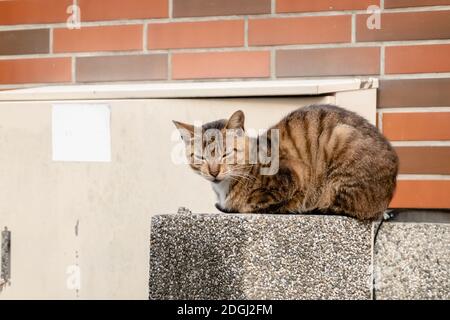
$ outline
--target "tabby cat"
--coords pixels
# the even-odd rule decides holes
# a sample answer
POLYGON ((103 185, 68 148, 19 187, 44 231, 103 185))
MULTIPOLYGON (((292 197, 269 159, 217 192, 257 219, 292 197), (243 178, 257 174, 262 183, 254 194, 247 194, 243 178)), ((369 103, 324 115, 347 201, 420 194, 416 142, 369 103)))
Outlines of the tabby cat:
POLYGON ((398 157, 390 144, 375 127, 363 118, 355 113, 333 105, 311 105, 292 112, 267 131, 266 152, 271 155, 274 142, 271 132, 278 132, 277 164, 279 169, 273 175, 263 175, 260 170, 268 164, 251 163, 249 156, 253 148, 262 146, 261 135, 256 138, 252 138, 245 134, 238 134, 233 138, 232 149, 225 145, 228 130, 244 130, 244 112, 236 111, 228 120, 218 120, 196 128, 192 125, 174 121, 175 125, 180 131, 186 147, 186 155, 192 169, 211 182, 218 199, 216 207, 223 212, 248 213, 317 213, 346 215, 362 220, 374 220, 380 217, 392 198, 395 187, 398 168, 398 157), (207 139, 201 135, 213 129, 223 135, 222 139, 207 139), (218 148, 214 148, 212 152, 205 152, 213 141, 217 144, 221 140, 218 148), (195 132, 200 133, 200 148, 195 146, 195 132))

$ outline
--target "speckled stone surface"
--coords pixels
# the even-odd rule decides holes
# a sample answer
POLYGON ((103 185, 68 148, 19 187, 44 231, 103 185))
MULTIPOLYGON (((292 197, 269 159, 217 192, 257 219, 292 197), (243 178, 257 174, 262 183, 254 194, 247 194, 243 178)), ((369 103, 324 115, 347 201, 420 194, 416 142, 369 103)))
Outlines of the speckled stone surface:
POLYGON ((10 231, 8 231, 6 227, 5 228, 1 233, 1 239, 0 256, 1 260, 0 271, 0 292, 1 290, 1 282, 5 283, 9 281, 10 279, 10 265, 11 245, 10 241, 11 239, 11 235, 10 231))
POLYGON ((377 299, 450 299, 450 224, 426 223, 385 223, 380 230, 375 248, 375 286, 377 299))
POLYGON ((156 215, 152 220, 151 229, 149 299, 370 299, 372 284, 371 264, 372 258, 372 224, 359 222, 351 218, 341 217, 297 215, 192 214, 156 215))

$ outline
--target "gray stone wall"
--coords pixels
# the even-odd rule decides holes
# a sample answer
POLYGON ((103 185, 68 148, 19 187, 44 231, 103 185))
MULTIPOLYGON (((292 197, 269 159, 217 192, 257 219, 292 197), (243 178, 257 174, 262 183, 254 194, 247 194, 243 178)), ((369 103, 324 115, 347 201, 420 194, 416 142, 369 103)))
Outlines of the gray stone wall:
POLYGON ((375 248, 375 278, 376 298, 381 299, 450 299, 450 224, 426 223, 384 223, 378 237, 375 248))
POLYGON ((448 250, 450 242, 450 224, 394 223, 385 222, 380 230, 376 246, 373 246, 374 225, 338 216, 290 215, 208 214, 172 214, 155 216, 152 220, 151 232, 149 294, 150 299, 373 299, 372 290, 375 278, 376 299, 431 298, 448 299, 450 290, 448 272, 450 265, 448 250))

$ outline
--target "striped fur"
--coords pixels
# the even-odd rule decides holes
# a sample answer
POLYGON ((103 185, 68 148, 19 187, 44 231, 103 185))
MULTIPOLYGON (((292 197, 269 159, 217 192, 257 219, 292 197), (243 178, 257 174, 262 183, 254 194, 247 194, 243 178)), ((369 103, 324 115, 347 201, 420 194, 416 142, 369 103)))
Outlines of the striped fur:
MULTIPOLYGON (((398 167, 398 157, 390 144, 375 127, 357 114, 336 106, 328 105, 313 105, 293 111, 270 129, 279 129, 280 140, 279 155, 279 171, 274 175, 260 175, 261 164, 248 164, 248 154, 251 138, 244 136, 236 141, 235 156, 242 153, 246 160, 245 164, 228 164, 216 159, 206 159, 199 165, 190 164, 193 170, 213 182, 219 201, 215 206, 223 212, 257 213, 312 213, 342 214, 365 220, 377 219, 388 206, 395 190, 398 167)), ((206 124, 203 128, 217 128, 225 135, 225 129, 234 128, 244 128, 244 114, 239 110, 228 120, 221 120, 206 124)), ((192 126, 176 122, 177 128, 193 131, 192 126)), ((191 145, 188 138, 186 145, 191 145)))

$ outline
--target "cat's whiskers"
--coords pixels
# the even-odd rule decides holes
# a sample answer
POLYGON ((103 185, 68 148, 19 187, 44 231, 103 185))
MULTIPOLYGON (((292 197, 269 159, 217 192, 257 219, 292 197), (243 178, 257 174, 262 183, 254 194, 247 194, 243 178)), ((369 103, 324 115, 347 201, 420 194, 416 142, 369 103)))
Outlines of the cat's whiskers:
POLYGON ((231 169, 230 169, 222 173, 224 175, 234 181, 236 181, 240 183, 242 183, 249 180, 255 179, 257 179, 247 174, 241 173, 235 171, 235 168, 231 169))
POLYGON ((242 174, 236 173, 232 173, 234 174, 229 175, 237 178, 239 178, 247 180, 256 180, 256 178, 249 175, 242 174))

